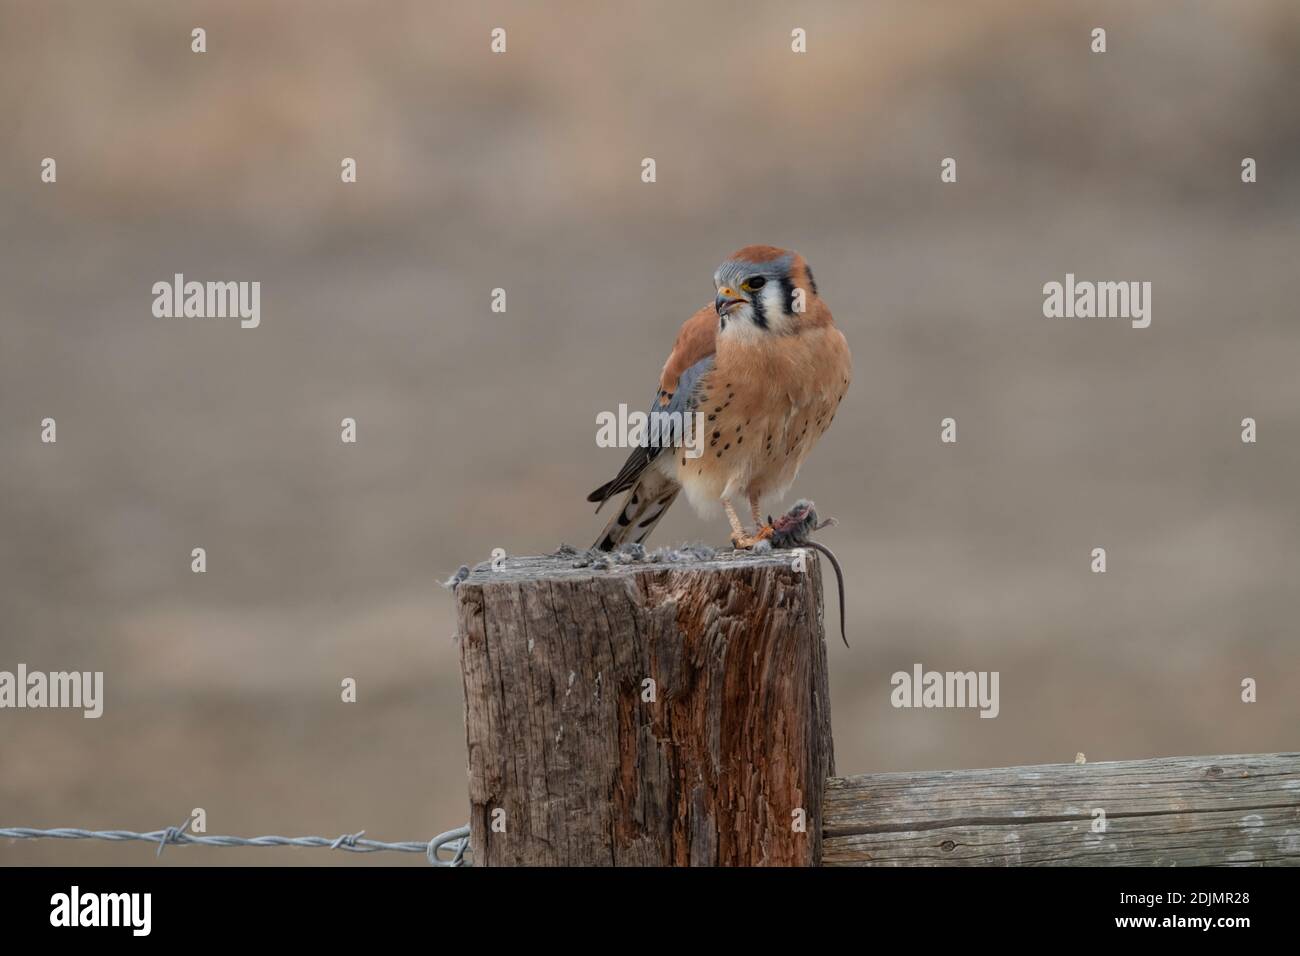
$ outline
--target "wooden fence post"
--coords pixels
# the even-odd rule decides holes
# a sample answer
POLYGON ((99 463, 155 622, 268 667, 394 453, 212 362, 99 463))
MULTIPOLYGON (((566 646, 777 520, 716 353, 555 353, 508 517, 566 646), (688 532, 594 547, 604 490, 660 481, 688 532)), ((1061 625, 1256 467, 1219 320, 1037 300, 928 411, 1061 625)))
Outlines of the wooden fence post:
POLYGON ((725 552, 706 560, 614 560, 608 569, 592 569, 572 554, 508 559, 499 571, 481 564, 456 589, 464 688, 471 813, 471 848, 475 865, 819 865, 821 858, 823 797, 826 779, 834 773, 819 565, 815 552, 799 550, 756 555, 725 552))

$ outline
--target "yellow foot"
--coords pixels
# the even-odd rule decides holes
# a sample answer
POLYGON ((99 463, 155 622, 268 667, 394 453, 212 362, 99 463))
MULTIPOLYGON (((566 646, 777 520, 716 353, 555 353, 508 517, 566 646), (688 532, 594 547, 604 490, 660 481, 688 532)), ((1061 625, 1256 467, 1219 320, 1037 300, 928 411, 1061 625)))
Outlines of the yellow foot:
POLYGON ((767 524, 757 530, 755 534, 751 536, 746 534, 732 534, 731 541, 735 549, 744 550, 752 548, 758 543, 771 537, 774 529, 771 524, 767 524))

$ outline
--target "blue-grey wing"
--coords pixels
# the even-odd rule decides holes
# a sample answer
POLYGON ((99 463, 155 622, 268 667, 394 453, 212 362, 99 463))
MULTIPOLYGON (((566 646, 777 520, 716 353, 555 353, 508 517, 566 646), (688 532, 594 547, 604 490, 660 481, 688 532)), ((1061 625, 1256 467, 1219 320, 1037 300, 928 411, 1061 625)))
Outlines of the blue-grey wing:
POLYGON ((644 444, 632 450, 620 471, 615 477, 591 493, 587 500, 602 504, 609 498, 631 488, 640 476, 665 448, 681 444, 682 438, 680 430, 688 415, 697 409, 701 379, 714 368, 714 355, 709 355, 689 367, 681 374, 677 386, 666 405, 659 405, 659 392, 652 401, 649 411, 650 423, 644 444))

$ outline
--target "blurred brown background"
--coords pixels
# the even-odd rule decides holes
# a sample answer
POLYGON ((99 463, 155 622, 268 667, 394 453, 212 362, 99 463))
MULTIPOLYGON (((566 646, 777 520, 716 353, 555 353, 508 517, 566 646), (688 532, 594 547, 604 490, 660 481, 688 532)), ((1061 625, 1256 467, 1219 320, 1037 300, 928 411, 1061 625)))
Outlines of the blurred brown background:
MULTIPOLYGON (((211 832, 422 839, 465 821, 463 709, 451 596, 436 584, 462 563, 592 541, 601 523, 583 499, 623 458, 594 444, 596 412, 646 402, 678 323, 712 296, 711 271, 737 246, 770 242, 804 252, 855 353, 856 382, 795 488, 842 522, 823 537, 847 566, 852 650, 830 641, 838 770, 905 770, 1297 748, 1297 485, 1300 474, 1300 233, 1300 9, 1292 2, 1023 3, 942 3, 0 3, 0 668, 104 670, 107 702, 97 722, 68 711, 0 711, 0 825, 161 828, 205 807, 211 832), (891 709, 889 674, 912 666, 1001 671, 1001 715, 891 709), (262 281, 262 325, 152 317, 150 285, 178 271, 193 279, 262 281), (1153 326, 1042 318, 1042 283, 1079 278, 1153 282, 1153 326), (957 417, 959 444, 939 444, 939 420, 957 417), (1108 28, 1109 53, 1089 53, 1091 27, 1108 28), (338 441, 343 416, 359 420, 358 445, 338 441), (939 161, 958 159, 959 183, 939 184, 939 161), (1241 157, 1258 159, 1259 184, 1240 183, 1241 157), (1259 703, 1238 702, 1244 676, 1259 679, 1259 703), (1259 420, 1259 444, 1239 442, 1244 416, 1259 420), (508 29, 508 54, 488 52, 494 26, 508 29), (340 183, 342 157, 358 159, 359 183, 340 183), (1095 546, 1108 548, 1109 573, 1088 572, 1095 546), (58 419, 58 444, 39 443, 43 417, 58 419), (44 156, 58 160, 58 185, 39 182, 44 156), (344 676, 358 679, 359 703, 339 702, 344 676), (808 54, 789 52, 793 27, 808 30, 808 54), (189 571, 194 546, 208 549, 208 574, 189 571), (208 30, 208 53, 190 53, 192 27, 208 30), (495 286, 508 289, 508 313, 488 310, 495 286), (658 183, 639 181, 645 156, 658 160, 658 183)), ((156 863, 147 845, 0 841, 0 862, 156 863)), ((166 852, 161 863, 420 863, 420 858, 189 847, 166 852)), ((681 504, 651 541, 725 541, 726 522, 703 523, 681 504)))

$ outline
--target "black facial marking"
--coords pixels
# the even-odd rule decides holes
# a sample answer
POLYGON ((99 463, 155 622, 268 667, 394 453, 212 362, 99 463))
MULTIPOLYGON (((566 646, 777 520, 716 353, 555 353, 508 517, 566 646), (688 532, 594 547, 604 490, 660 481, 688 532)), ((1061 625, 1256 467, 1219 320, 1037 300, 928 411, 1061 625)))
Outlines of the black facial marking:
POLYGON ((761 296, 755 296, 752 303, 753 315, 754 324, 765 331, 768 327, 768 322, 761 296))
POLYGON ((807 276, 810 289, 814 294, 818 294, 818 288, 814 278, 813 273, 809 265, 805 261, 805 269, 807 276))
POLYGON ((780 280, 782 289, 782 304, 783 312, 787 315, 793 314, 793 299, 795 287, 788 276, 782 276, 780 280))

